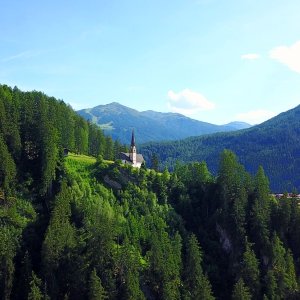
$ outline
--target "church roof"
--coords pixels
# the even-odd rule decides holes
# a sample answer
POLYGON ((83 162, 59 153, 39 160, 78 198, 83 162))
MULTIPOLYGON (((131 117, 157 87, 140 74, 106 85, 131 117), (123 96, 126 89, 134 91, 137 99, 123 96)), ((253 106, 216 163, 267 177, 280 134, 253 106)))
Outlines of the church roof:
MULTIPOLYGON (((130 153, 126 153, 122 152, 120 154, 120 158, 121 160, 125 160, 131 162, 133 161, 130 158, 130 153)), ((136 154, 136 162, 138 163, 142 163, 144 162, 144 158, 143 158, 142 154, 136 154)))

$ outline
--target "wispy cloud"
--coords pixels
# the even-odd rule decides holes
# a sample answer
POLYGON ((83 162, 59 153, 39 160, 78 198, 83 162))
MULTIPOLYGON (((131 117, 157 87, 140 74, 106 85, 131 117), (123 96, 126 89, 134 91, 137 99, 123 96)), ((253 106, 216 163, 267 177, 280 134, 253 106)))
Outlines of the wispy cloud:
POLYGON ((260 58, 261 57, 260 54, 254 53, 247 53, 249 54, 245 54, 241 55, 241 59, 246 60, 255 60, 260 58))
POLYGON ((259 124, 277 115, 276 114, 276 113, 272 111, 260 109, 258 110, 254 110, 238 114, 235 116, 235 120, 239 121, 243 121, 252 124, 259 124))
POLYGON ((39 55, 39 53, 37 52, 32 51, 28 50, 28 51, 21 52, 7 57, 2 59, 1 62, 7 62, 20 59, 25 59, 33 57, 39 55))
POLYGON ((205 111, 214 109, 215 108, 215 104, 206 99, 202 94, 193 91, 189 89, 185 89, 177 93, 171 90, 168 93, 168 106, 171 111, 187 115, 192 115, 197 113, 201 111, 205 111))
POLYGON ((274 59, 287 66, 292 70, 298 73, 300 73, 300 41, 297 41, 297 42, 290 46, 280 46, 275 48, 271 50, 269 54, 271 59, 274 59))

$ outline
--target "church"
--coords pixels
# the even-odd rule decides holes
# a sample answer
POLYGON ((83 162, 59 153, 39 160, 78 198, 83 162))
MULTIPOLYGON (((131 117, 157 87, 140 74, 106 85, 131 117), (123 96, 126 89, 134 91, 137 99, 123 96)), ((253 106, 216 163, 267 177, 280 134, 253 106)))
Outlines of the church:
POLYGON ((129 153, 120 152, 120 158, 122 161, 122 163, 131 165, 133 167, 140 168, 144 160, 143 156, 141 154, 137 154, 137 152, 135 142, 134 129, 132 132, 131 144, 129 153))

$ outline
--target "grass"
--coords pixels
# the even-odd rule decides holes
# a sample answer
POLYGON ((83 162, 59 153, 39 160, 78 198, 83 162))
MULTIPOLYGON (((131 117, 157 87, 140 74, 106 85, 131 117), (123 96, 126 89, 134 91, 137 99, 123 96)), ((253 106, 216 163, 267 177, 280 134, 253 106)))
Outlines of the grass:
POLYGON ((78 155, 73 153, 69 153, 67 157, 66 156, 66 161, 75 161, 80 162, 87 165, 91 165, 95 163, 96 162, 96 158, 91 156, 83 155, 78 155))
POLYGON ((73 153, 69 153, 65 160, 65 165, 68 171, 68 173, 73 174, 79 175, 83 178, 86 178, 90 177, 91 170, 96 162, 96 158, 91 156, 83 155, 78 155, 73 153))
MULTIPOLYGON (((88 177, 93 166, 96 162, 96 158, 92 156, 82 155, 81 154, 69 153, 65 160, 65 164, 67 169, 70 173, 75 172, 80 175, 86 177, 88 177)), ((107 165, 115 163, 113 161, 105 160, 104 161, 107 165)))

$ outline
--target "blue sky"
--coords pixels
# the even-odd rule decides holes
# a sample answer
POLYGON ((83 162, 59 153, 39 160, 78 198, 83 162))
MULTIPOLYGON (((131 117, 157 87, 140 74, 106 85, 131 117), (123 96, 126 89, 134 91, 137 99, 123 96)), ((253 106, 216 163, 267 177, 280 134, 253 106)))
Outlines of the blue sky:
POLYGON ((300 24, 299 20, 300 0, 265 0, 261 1, 247 0, 173 0, 167 1, 147 0, 116 1, 112 0, 84 1, 31 1, 2 0, 0 24, 0 83, 18 87, 23 90, 39 90, 71 104, 75 109, 91 107, 116 101, 136 109, 180 112, 193 118, 213 123, 220 124, 235 120, 242 120, 255 124, 300 104, 300 24))

